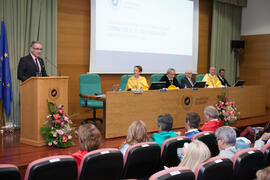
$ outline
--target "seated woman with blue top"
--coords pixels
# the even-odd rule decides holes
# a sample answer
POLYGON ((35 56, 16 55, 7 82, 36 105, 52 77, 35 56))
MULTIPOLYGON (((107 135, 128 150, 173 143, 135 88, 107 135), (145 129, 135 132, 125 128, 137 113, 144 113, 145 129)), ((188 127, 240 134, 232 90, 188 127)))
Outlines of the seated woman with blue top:
POLYGON ((145 77, 141 76, 140 75, 142 71, 142 67, 138 65, 134 67, 134 76, 130 77, 128 80, 127 85, 125 90, 127 91, 128 90, 139 90, 141 89, 145 91, 146 89, 147 91, 149 87, 145 77))

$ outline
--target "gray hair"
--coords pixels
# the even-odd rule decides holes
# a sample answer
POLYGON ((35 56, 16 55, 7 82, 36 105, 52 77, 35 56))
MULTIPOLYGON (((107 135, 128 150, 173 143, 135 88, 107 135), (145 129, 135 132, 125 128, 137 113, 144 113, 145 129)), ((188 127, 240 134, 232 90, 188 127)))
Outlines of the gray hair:
POLYGON ((174 71, 175 73, 175 69, 174 68, 170 68, 167 70, 167 74, 170 74, 171 71, 174 71))
POLYGON ((218 129, 217 130, 215 133, 217 139, 223 139, 227 145, 229 145, 234 146, 236 142, 236 134, 235 130, 231 127, 227 126, 222 126, 224 127, 221 127, 218 129))
POLYGON ((37 41, 32 41, 30 45, 30 47, 32 47, 33 48, 35 44, 41 44, 41 42, 37 41))
POLYGON ((209 116, 213 119, 217 119, 218 117, 218 113, 215 107, 213 106, 208 106, 204 108, 204 115, 208 115, 209 116))
POLYGON ((173 119, 171 115, 169 114, 162 114, 158 116, 157 119, 157 124, 159 128, 161 126, 162 127, 162 131, 170 131, 172 129, 173 123, 173 119))

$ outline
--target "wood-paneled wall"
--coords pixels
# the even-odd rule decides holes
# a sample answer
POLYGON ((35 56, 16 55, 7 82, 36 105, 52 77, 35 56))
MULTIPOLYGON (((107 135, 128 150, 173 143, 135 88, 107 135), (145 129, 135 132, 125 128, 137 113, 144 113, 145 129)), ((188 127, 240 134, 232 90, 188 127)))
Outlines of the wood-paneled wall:
MULTIPOLYGON (((87 73, 89 68, 90 44, 90 0, 58 0, 58 51, 58 70, 62 75, 69 76, 69 114, 78 113, 80 114, 75 119, 82 119, 93 114, 90 112, 86 112, 86 109, 80 107, 79 102, 79 83, 78 81, 80 74, 87 73)), ((212 12, 212 0, 200 0, 199 5, 199 38, 198 61, 198 73, 206 73, 209 67, 210 51, 211 24, 212 12)), ((101 86, 104 93, 107 91, 111 90, 113 84, 120 84, 120 79, 121 75, 101 75, 101 86)), ((102 117, 102 110, 100 110, 97 115, 102 117)), ((150 75, 146 75, 148 82, 150 75)))
POLYGON ((267 35, 258 35, 242 36, 241 39, 245 40, 245 50, 241 52, 240 57, 240 79, 241 79, 245 80, 247 85, 265 85, 266 91, 266 105, 269 110, 270 106, 270 90, 266 90, 270 88, 270 34, 265 34, 267 35))

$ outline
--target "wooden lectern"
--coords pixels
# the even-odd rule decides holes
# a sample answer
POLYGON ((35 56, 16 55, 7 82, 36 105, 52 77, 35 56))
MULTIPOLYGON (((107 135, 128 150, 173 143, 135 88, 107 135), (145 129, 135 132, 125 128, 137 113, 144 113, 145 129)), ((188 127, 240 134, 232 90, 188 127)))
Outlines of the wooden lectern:
POLYGON ((35 146, 42 146, 46 144, 44 139, 40 132, 40 129, 43 125, 46 120, 49 113, 48 108, 47 101, 55 103, 58 105, 63 104, 65 112, 68 114, 68 76, 59 76, 57 77, 32 77, 20 84, 20 99, 21 121, 21 125, 20 142, 23 143, 35 146))

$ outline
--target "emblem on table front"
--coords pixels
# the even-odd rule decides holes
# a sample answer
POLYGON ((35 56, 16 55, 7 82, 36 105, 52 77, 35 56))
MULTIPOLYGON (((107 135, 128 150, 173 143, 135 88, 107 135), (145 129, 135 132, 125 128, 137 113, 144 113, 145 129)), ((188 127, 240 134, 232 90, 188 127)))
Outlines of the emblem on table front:
POLYGON ((58 99, 60 96, 60 92, 58 88, 49 88, 48 95, 49 99, 54 100, 58 99))
POLYGON ((192 106, 193 102, 193 98, 192 95, 183 95, 181 99, 181 103, 183 108, 187 110, 189 110, 192 106))

